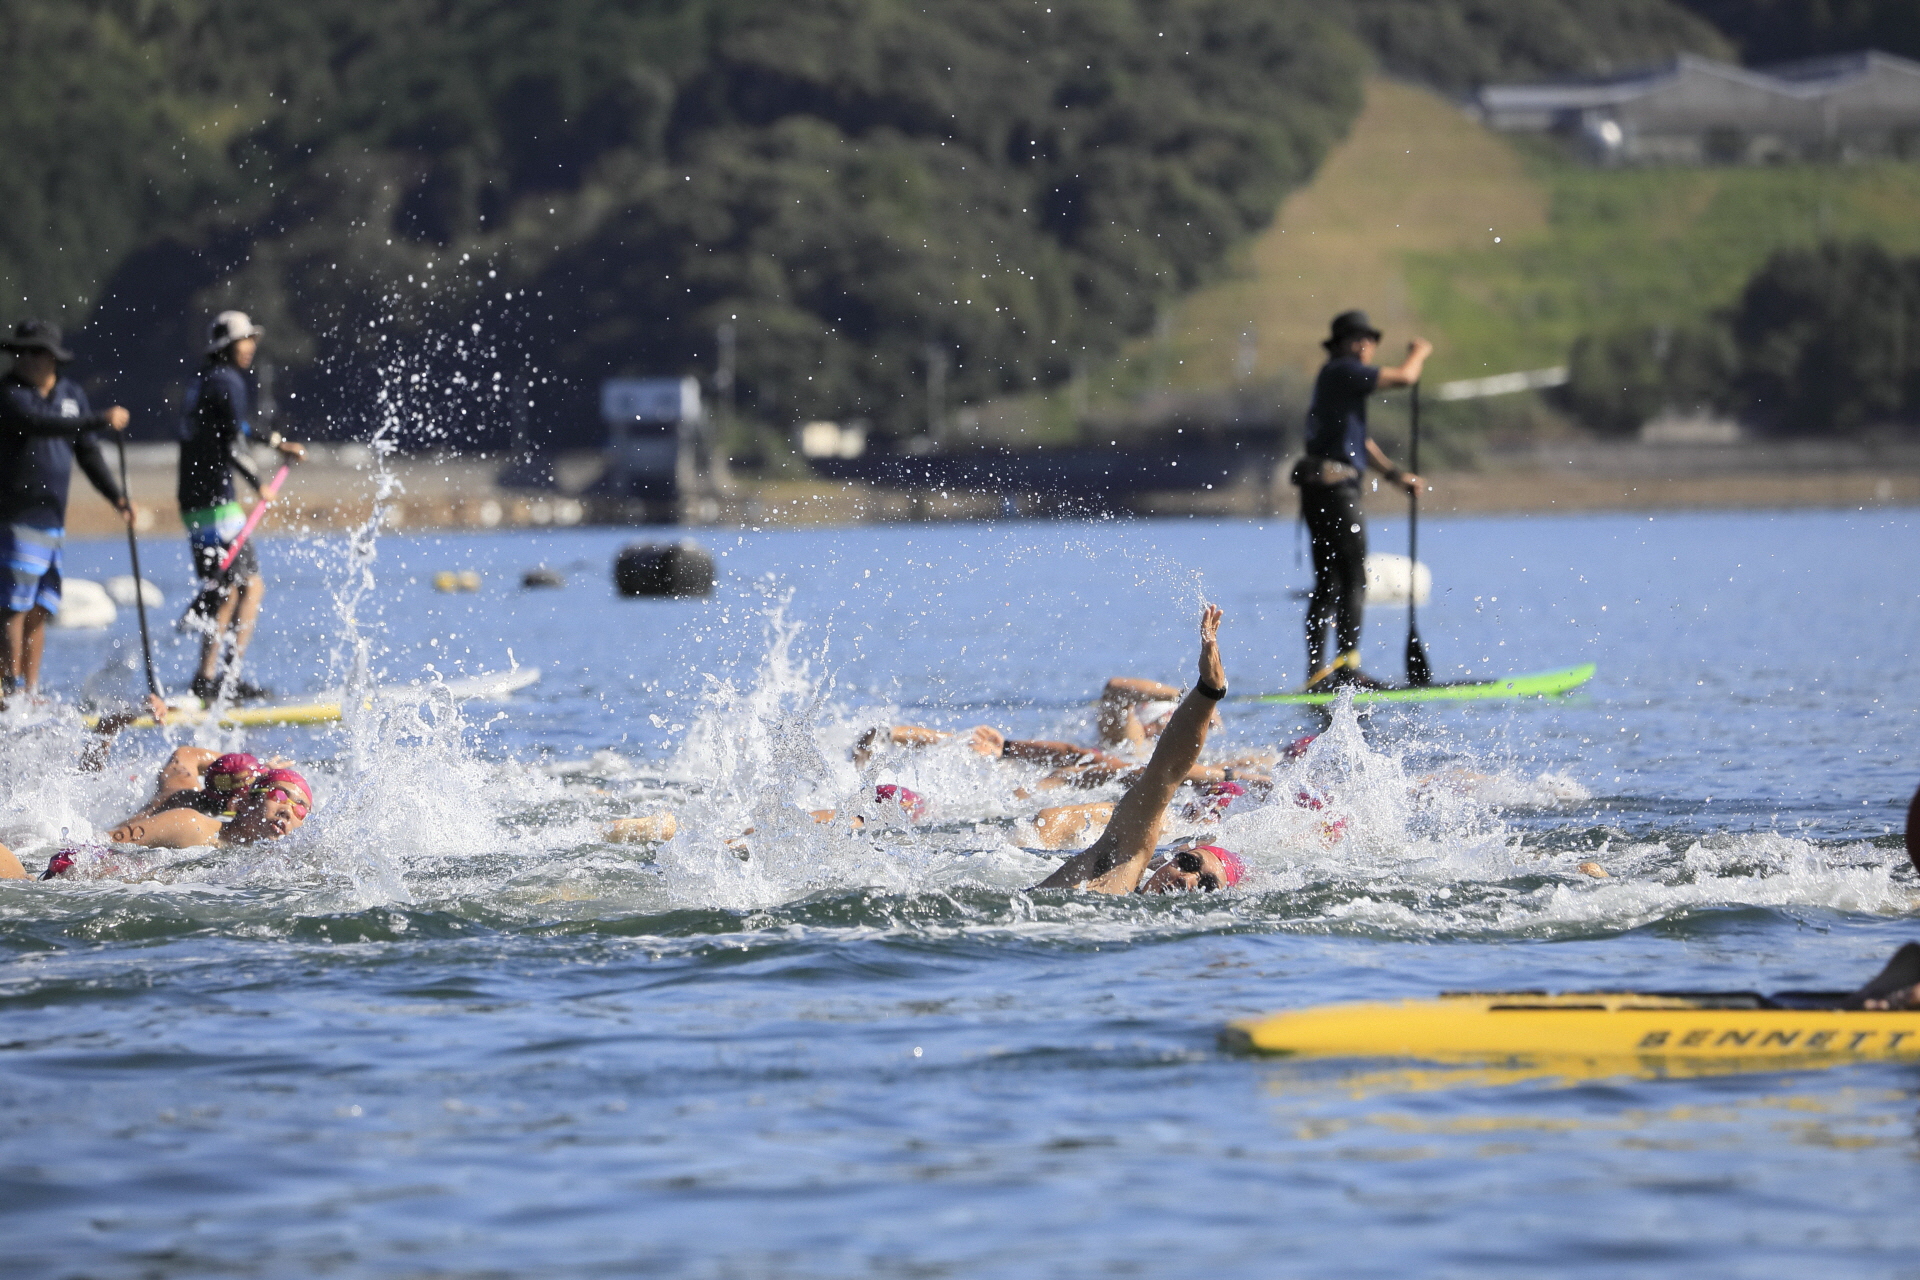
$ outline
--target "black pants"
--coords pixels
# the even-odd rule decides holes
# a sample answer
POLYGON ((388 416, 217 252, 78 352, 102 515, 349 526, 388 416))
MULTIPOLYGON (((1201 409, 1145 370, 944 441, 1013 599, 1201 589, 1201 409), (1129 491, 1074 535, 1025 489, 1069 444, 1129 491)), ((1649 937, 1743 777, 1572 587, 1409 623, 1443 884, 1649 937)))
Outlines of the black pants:
POLYGON ((1366 535, 1358 484, 1304 485, 1300 488, 1302 514, 1310 536, 1314 583, 1306 617, 1310 677, 1326 667, 1325 628, 1330 622, 1335 628, 1338 653, 1342 654, 1359 648, 1364 608, 1366 535))

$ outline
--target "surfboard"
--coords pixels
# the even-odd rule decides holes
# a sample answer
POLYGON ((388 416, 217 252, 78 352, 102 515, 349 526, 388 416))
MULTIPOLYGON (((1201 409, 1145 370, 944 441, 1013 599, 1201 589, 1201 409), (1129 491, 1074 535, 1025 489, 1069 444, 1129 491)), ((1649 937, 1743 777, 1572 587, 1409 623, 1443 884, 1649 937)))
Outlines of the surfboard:
POLYGON ((1244 1051, 1323 1058, 1405 1058, 1447 1063, 1575 1058, 1612 1059, 1671 1058, 1729 1063, 1759 1060, 1807 1065, 1854 1060, 1920 1058, 1920 1011, 1848 1011, 1814 1005, 1839 999, 1842 993, 1784 993, 1773 998, 1752 993, 1514 992, 1446 994, 1437 999, 1318 1006, 1232 1023, 1222 1034, 1223 1045, 1244 1051))
MULTIPOLYGON (((343 690, 331 690, 313 696, 307 701, 229 707, 217 717, 218 727, 302 726, 337 722, 342 716, 343 690)), ((541 675, 539 667, 517 667, 509 671, 487 673, 444 681, 444 688, 457 700, 495 700, 536 683, 541 675)), ((168 725, 195 727, 214 721, 213 713, 189 697, 181 700, 169 716, 168 725)), ((434 687, 430 682, 416 681, 406 685, 376 687, 366 702, 370 707, 376 700, 396 702, 425 695, 434 687)), ((141 716, 127 726, 133 728, 159 727, 150 716, 141 716)), ((97 727, 99 716, 84 717, 87 727, 97 727)))
MULTIPOLYGON (((1441 683, 1426 686, 1353 691, 1353 703, 1455 701, 1503 699, 1562 695, 1579 687, 1593 678, 1597 667, 1590 663, 1557 670, 1512 676, 1492 681, 1441 683)), ((1249 695, 1242 700, 1274 704, 1298 704, 1327 705, 1337 700, 1345 690, 1249 695)))

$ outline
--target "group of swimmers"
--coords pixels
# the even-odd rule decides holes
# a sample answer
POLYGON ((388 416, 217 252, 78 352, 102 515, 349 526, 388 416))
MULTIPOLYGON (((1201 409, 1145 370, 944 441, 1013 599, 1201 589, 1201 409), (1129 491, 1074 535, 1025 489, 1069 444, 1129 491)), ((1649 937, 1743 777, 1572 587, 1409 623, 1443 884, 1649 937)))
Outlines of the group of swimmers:
MULTIPOLYGON (((1222 610, 1207 604, 1201 614, 1197 680, 1184 693, 1144 680, 1109 681, 1099 718, 1102 747, 1011 739, 986 725, 956 735, 982 756, 1053 765, 1040 785, 1081 786, 1090 771, 1126 786, 1119 800, 1098 806, 1057 806, 1039 811, 1032 826, 1048 847, 1060 847, 1066 834, 1100 833, 1032 889, 1083 891, 1111 895, 1222 891, 1240 884, 1247 870, 1237 853, 1192 833, 1163 846, 1160 839, 1172 817, 1205 827, 1236 798, 1272 786, 1271 777, 1199 761, 1228 685, 1218 641, 1222 610), (1169 713, 1140 716, 1141 706, 1169 700, 1167 694, 1179 694, 1169 713), (1153 747, 1144 763, 1114 751, 1148 743, 1153 747), (1177 809, 1174 803, 1182 787, 1195 789, 1195 798, 1177 809)), ((153 797, 108 834, 112 843, 167 848, 253 844, 283 838, 303 825, 313 805, 312 787, 286 762, 183 745, 163 764, 153 797)), ((1920 944, 1907 944, 1877 976, 1853 994, 1848 1006, 1869 1009, 1920 1009, 1920 944)), ((855 748, 855 760, 867 765, 884 746, 925 747, 957 736, 904 724, 864 734, 855 748)), ((617 820, 605 833, 611 840, 650 842, 672 839, 678 825, 672 813, 617 820)), ((888 782, 874 788, 874 799, 915 821, 925 816, 927 801, 903 785, 888 782)), ((1920 792, 1916 792, 1907 816, 1905 848, 1920 869, 1920 792)), ((71 875, 77 866, 75 851, 63 849, 51 859, 40 879, 71 875)), ((26 879, 30 875, 11 851, 0 845, 0 879, 26 879)), ((832 822, 841 815, 826 809, 812 814, 816 821, 832 822)), ((111 719, 102 722, 103 741, 118 725, 111 719)), ((1288 749, 1296 757, 1311 739, 1302 739, 1288 749)))
MULTIPOLYGON (((1056 741, 1011 739, 986 724, 955 734, 909 725, 882 727, 865 732, 854 747, 854 763, 866 767, 886 748, 919 749, 954 741, 987 758, 1050 766, 1037 788, 1093 787, 1116 782, 1126 790, 1118 801, 1050 806, 1035 813, 1031 826, 1040 847, 1057 849, 1097 831, 1092 841, 1034 888, 1077 889, 1106 894, 1215 891, 1239 884, 1247 869, 1238 854, 1191 833, 1162 848, 1161 837, 1170 819, 1202 827, 1215 823, 1235 798, 1270 790, 1273 755, 1251 754, 1224 765, 1205 765, 1199 760, 1228 688, 1217 637, 1223 613, 1210 604, 1202 610, 1197 681, 1186 692, 1148 680, 1121 677, 1108 682, 1100 703, 1098 747, 1056 741), (1174 803, 1182 787, 1192 789, 1191 799, 1176 807, 1174 803), (1143 763, 1137 753, 1149 742, 1152 750, 1143 763)), ((649 842, 671 839, 679 825, 673 813, 618 819, 605 832, 614 841, 649 842)), ((889 782, 873 788, 876 802, 898 806, 911 821, 925 817, 928 802, 907 787, 889 782)), ((837 810, 817 810, 811 816, 822 823, 840 819, 837 810)), ((1296 757, 1311 739, 1301 739, 1288 749, 1296 757)), ((848 815, 849 825, 865 825, 863 815, 848 815)))
MULTIPOLYGON (((280 839, 301 828, 313 807, 313 791, 308 781, 285 760, 274 758, 264 762, 247 753, 221 753, 199 746, 177 747, 159 770, 154 794, 139 809, 112 828, 107 837, 109 844, 171 849, 249 845, 280 839)), ((58 850, 38 878, 44 880, 68 877, 82 871, 81 856, 88 851, 68 846, 58 850)), ((102 736, 81 759, 83 767, 99 767, 105 740, 131 717, 104 719, 102 736)), ((0 844, 0 879, 33 879, 11 850, 0 844)), ((162 703, 152 708, 163 721, 167 711, 162 703)))

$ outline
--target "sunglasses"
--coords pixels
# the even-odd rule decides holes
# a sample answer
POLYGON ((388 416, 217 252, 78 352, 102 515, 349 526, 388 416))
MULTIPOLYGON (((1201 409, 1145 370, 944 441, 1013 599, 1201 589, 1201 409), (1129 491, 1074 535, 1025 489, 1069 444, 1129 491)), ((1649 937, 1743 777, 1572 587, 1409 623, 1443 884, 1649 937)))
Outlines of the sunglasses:
POLYGON ((284 800, 292 805, 297 816, 304 818, 311 806, 306 798, 295 792, 291 792, 284 788, 276 787, 257 793, 267 800, 284 800))
POLYGON ((1198 875, 1198 887, 1209 893, 1217 891, 1220 887, 1220 881, 1213 873, 1205 869, 1205 863, 1199 854, 1191 851, 1182 851, 1175 854, 1172 861, 1175 868, 1181 872, 1198 875))

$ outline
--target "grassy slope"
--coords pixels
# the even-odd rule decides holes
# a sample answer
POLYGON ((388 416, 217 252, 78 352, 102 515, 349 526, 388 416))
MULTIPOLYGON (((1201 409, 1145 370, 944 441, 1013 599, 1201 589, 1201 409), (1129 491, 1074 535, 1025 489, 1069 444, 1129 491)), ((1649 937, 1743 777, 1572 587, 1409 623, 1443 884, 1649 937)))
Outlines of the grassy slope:
POLYGON ((1237 278, 1200 292, 1178 306, 1172 343, 1184 386, 1215 386, 1233 378, 1240 333, 1251 323, 1259 335, 1255 381, 1283 374, 1309 375, 1318 364, 1329 318, 1340 310, 1362 307, 1387 334, 1387 351, 1397 353, 1410 333, 1418 329, 1450 349, 1453 335, 1411 286, 1404 264, 1411 258, 1442 261, 1503 238, 1540 235, 1547 223, 1547 197, 1512 147, 1481 129, 1444 100, 1423 90, 1375 78, 1368 84, 1366 105, 1347 140, 1331 154, 1312 184, 1288 198, 1274 224, 1252 244, 1237 278))
POLYGON ((1748 276, 1776 249, 1833 236, 1871 238, 1900 253, 1920 252, 1920 164, 1886 163, 1753 168, 1600 170, 1567 161, 1543 143, 1514 142, 1484 130, 1441 98, 1421 89, 1375 78, 1351 135, 1329 158, 1314 182, 1287 200, 1273 226, 1249 246, 1234 277, 1180 302, 1165 349, 1142 341, 1122 364, 1094 379, 1096 392, 1125 393, 1153 385, 1217 387, 1233 383, 1240 335, 1251 323, 1259 333, 1255 381, 1311 374, 1329 316, 1349 306, 1365 307, 1387 333, 1386 355, 1396 357, 1408 332, 1418 329, 1438 344, 1429 379, 1437 381, 1561 363, 1580 333, 1617 324, 1682 322, 1733 302, 1748 276))

